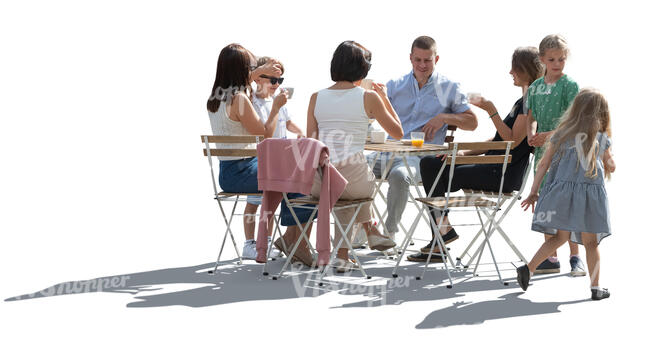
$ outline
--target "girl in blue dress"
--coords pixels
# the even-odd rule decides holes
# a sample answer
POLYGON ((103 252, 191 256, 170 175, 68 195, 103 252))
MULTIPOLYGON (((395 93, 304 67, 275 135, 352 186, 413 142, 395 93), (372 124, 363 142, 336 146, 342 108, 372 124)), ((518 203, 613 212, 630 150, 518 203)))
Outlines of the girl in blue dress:
POLYGON ((598 247, 600 241, 611 234, 608 202, 604 182, 616 168, 610 149, 611 141, 610 116, 607 101, 599 91, 592 89, 582 89, 575 98, 573 103, 563 116, 555 132, 547 144, 547 148, 539 164, 530 195, 521 203, 525 211, 531 206, 534 213, 531 229, 554 236, 541 246, 529 263, 517 268, 517 281, 523 290, 527 289, 532 271, 552 252, 569 240, 585 246, 593 301, 609 297, 609 290, 599 287, 600 258, 598 247), (546 178, 544 187, 538 192, 545 174, 546 178))

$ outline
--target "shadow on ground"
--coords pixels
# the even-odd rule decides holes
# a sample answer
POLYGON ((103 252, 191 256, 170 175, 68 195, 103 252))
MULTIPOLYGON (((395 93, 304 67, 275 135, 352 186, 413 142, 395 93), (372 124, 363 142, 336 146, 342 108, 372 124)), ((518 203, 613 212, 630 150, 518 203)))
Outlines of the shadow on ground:
MULTIPOLYGON (((476 303, 468 303, 464 301, 455 301, 452 306, 434 311, 415 327, 421 329, 467 324, 480 324, 487 320, 557 312, 560 305, 578 303, 584 300, 561 303, 556 302, 536 303, 521 298, 517 284, 510 278, 507 287, 494 278, 471 278, 471 274, 459 272, 453 274, 454 284, 452 289, 445 288, 449 283, 446 272, 440 266, 428 272, 422 280, 417 280, 412 276, 421 274, 421 265, 407 265, 399 269, 399 278, 392 278, 393 261, 368 257, 363 260, 371 279, 363 278, 359 272, 340 275, 327 275, 322 286, 317 283, 317 272, 293 265, 286 276, 274 281, 262 274, 262 265, 251 263, 238 265, 231 261, 220 267, 216 274, 207 274, 213 264, 205 264, 102 277, 93 279, 63 282, 35 292, 8 298, 5 302, 13 302, 65 295, 100 292, 111 293, 124 293, 132 296, 132 300, 125 305, 129 307, 153 307, 174 306, 205 307, 247 301, 292 299, 302 297, 316 297, 328 293, 364 296, 364 301, 340 305, 333 308, 398 306, 403 303, 458 298, 469 292, 496 290, 512 291, 494 300, 476 303)), ((270 272, 278 272, 284 259, 269 263, 270 272)), ((565 275, 554 275, 542 279, 561 277, 565 275)), ((506 273, 513 277, 511 271, 506 273)))

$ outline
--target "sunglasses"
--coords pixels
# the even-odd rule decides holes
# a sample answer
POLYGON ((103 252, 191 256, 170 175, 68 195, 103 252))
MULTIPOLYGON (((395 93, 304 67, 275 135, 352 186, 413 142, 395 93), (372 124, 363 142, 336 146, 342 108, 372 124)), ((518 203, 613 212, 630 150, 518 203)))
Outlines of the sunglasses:
POLYGON ((275 85, 276 83, 280 85, 283 83, 284 79, 283 77, 277 78, 264 75, 259 76, 262 78, 269 79, 272 85, 275 85))

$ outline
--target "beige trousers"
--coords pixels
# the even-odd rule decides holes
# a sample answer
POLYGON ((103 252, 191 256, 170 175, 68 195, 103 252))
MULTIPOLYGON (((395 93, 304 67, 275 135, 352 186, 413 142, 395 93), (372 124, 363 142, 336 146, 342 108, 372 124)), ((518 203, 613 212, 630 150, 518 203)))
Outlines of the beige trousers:
MULTIPOLYGON (((339 200, 352 200, 372 197, 375 190, 375 178, 374 174, 368 165, 367 161, 362 152, 359 152, 345 160, 333 164, 334 166, 348 182, 339 200)), ((357 207, 350 207, 336 211, 334 213, 345 230, 351 221, 357 207)), ((362 205, 354 222, 359 224, 367 222, 372 219, 371 203, 367 203, 362 205)), ((319 198, 322 178, 320 173, 316 173, 311 191, 311 195, 316 198, 319 198)), ((335 228, 335 245, 340 240, 341 236, 339 231, 335 228)), ((341 247, 350 249, 344 240, 341 247)), ((348 233, 348 239, 351 239, 352 229, 348 233)))

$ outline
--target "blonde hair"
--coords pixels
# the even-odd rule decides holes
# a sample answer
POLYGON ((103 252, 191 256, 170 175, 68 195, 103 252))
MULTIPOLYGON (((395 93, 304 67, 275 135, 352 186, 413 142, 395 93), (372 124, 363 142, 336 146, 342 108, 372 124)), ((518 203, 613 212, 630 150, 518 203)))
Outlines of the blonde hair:
POLYGON ((558 34, 551 34, 543 38, 539 45, 539 51, 540 57, 545 55, 548 50, 557 49, 561 50, 563 52, 568 56, 570 51, 568 45, 567 40, 562 36, 558 34))
MULTIPOLYGON (((264 56, 257 58, 257 68, 258 68, 269 62, 271 59, 272 58, 267 56, 264 56)), ((285 71, 284 66, 280 61, 276 60, 277 64, 278 64, 280 69, 283 75, 285 71)))
MULTIPOLYGON (((567 110, 561 118, 558 126, 549 142, 553 142, 558 148, 563 143, 569 140, 575 140, 579 155, 581 150, 585 157, 578 157, 586 160, 585 177, 594 178, 597 176, 597 167, 598 153, 600 149, 600 143, 596 139, 598 132, 605 132, 611 139, 611 134, 610 113, 607 101, 603 95, 598 90, 591 88, 585 88, 580 90, 567 110)), ((609 179, 610 173, 606 169, 605 176, 609 179)))

